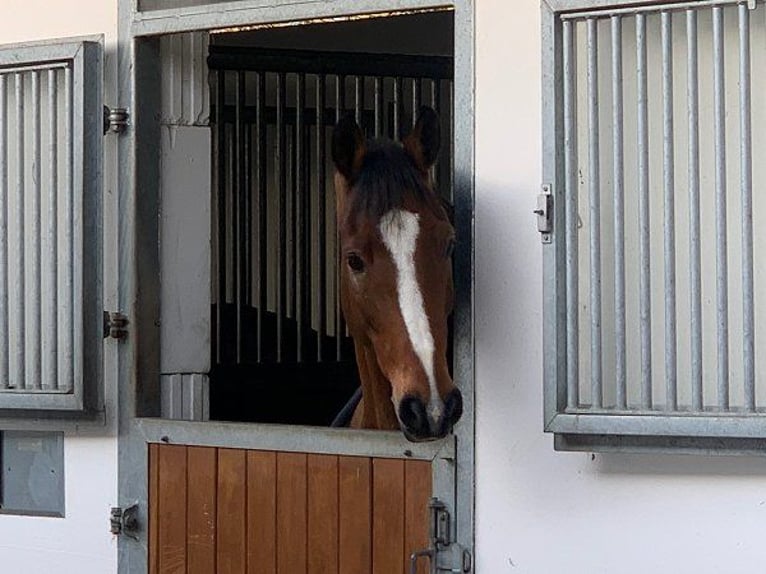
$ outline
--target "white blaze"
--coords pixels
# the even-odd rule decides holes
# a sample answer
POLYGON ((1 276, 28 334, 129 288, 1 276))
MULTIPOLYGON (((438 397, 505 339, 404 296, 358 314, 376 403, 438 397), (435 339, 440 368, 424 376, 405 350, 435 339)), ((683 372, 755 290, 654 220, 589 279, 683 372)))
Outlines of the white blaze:
POLYGON ((424 302, 417 278, 414 257, 419 231, 419 215, 408 211, 394 209, 386 213, 380 220, 379 227, 382 239, 393 259, 397 272, 397 291, 400 309, 413 348, 425 371, 430 389, 430 397, 427 410, 434 421, 440 420, 443 409, 443 404, 439 395, 434 374, 434 342, 425 308, 424 302))

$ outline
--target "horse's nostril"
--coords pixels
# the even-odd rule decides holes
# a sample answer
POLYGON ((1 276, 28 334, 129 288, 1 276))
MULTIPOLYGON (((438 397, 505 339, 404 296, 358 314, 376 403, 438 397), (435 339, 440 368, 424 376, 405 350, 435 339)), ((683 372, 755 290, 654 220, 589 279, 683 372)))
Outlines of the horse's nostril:
POLYGON ((445 414, 444 418, 450 427, 459 421, 463 412, 463 402, 462 395, 458 388, 454 388, 448 395, 445 401, 445 414))
POLYGON ((425 405, 420 398, 409 396, 402 399, 399 406, 399 418, 401 423, 405 430, 416 437, 422 437, 427 435, 429 431, 429 425, 425 405))

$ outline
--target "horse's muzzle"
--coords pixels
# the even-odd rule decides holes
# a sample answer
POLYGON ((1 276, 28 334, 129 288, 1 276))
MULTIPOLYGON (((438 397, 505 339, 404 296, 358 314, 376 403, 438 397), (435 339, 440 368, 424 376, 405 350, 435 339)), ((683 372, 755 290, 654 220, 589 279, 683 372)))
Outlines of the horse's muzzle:
POLYGON ((463 407, 462 395, 456 387, 447 396, 444 400, 444 408, 440 417, 436 420, 427 412, 426 405, 420 398, 413 396, 407 396, 402 399, 398 408, 398 416, 402 430, 408 440, 418 442, 440 439, 447 435, 462 416, 463 407))

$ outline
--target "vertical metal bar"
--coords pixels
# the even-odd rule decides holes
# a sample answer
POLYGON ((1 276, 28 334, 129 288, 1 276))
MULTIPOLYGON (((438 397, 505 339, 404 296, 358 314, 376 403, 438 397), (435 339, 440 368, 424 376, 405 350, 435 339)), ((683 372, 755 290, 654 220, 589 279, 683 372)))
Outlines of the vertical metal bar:
POLYGON ((574 50, 574 24, 570 21, 563 21, 564 116, 564 152, 566 187, 565 192, 565 221, 566 283, 567 379, 567 400, 568 408, 577 408, 579 404, 579 345, 578 322, 578 201, 576 111, 576 86, 575 82, 576 66, 574 50))
POLYGON ((29 257, 32 284, 29 289, 31 297, 30 306, 30 328, 27 341, 29 345, 28 352, 28 369, 27 373, 28 387, 35 389, 41 389, 41 313, 42 300, 41 279, 41 161, 41 98, 40 71, 33 71, 31 75, 32 101, 31 111, 32 127, 31 133, 32 139, 31 145, 32 149, 31 214, 31 247, 29 257))
POLYGON ((639 224, 639 244, 640 278, 639 284, 640 300, 641 378, 641 406, 647 409, 652 407, 652 367, 651 344, 651 295, 650 272, 650 230, 648 134, 646 18, 644 14, 636 14, 636 21, 638 110, 637 108, 637 129, 639 224))
POLYGON ((245 72, 237 71, 235 86, 236 92, 234 138, 234 153, 235 169, 233 187, 233 196, 235 235, 233 248, 235 256, 235 262, 234 275, 236 279, 235 289, 236 315, 236 364, 241 364, 243 360, 244 348, 244 334, 246 327, 246 254, 245 245, 247 240, 246 233, 247 212, 245 204, 247 191, 245 186, 246 158, 244 154, 244 110, 246 93, 245 78, 245 72))
POLYGON ((661 27, 663 94, 663 167, 664 189, 664 248, 665 342, 665 375, 666 395, 665 410, 678 410, 677 379, 677 352, 675 230, 674 147, 673 96, 673 76, 672 15, 668 12, 661 12, 661 27))
POLYGON ((268 289, 267 282, 268 266, 268 230, 267 187, 267 124, 265 118, 266 93, 265 88, 266 74, 259 71, 256 75, 255 101, 256 125, 256 160, 257 178, 258 242, 258 302, 257 325, 257 361, 260 363, 264 361, 264 348, 266 336, 264 332, 264 322, 267 312, 267 301, 268 289))
MULTIPOLYGON (((24 76, 21 72, 14 75, 15 83, 16 140, 15 237, 13 242, 16 247, 17 258, 16 269, 16 279, 13 284, 12 303, 14 319, 13 326, 16 335, 14 353, 15 359, 15 368, 11 379, 12 385, 18 388, 26 388, 26 367, 25 344, 26 339, 25 318, 25 276, 26 272, 25 265, 26 258, 25 251, 25 125, 24 117, 25 109, 24 76)), ((73 327, 68 323, 68 330, 73 327)))
MULTIPOLYGON (((336 247, 335 256, 332 263, 332 267, 334 271, 334 296, 335 330, 336 360, 341 362, 342 356, 342 344, 345 334, 345 324, 342 313, 340 299, 340 280, 339 249, 340 241, 337 217, 333 219, 335 243, 336 247)), ((336 79, 336 122, 340 122, 345 106, 345 78, 339 75, 336 79)))
POLYGON ((354 76, 354 91, 355 113, 355 121, 362 129, 364 131, 363 121, 364 101, 364 76, 354 76))
POLYGON ((621 16, 616 15, 611 18, 612 55, 613 145, 614 240, 615 264, 615 360, 616 408, 621 409, 627 408, 626 343, 625 265, 624 230, 624 147, 623 130, 624 126, 623 111, 622 26, 621 16))
POLYGON ((724 43, 723 8, 715 5, 712 9, 713 25, 714 126, 715 180, 716 261, 716 281, 718 373, 717 382, 718 406, 723 410, 729 410, 729 348, 728 325, 728 287, 726 177, 725 104, 724 43))
POLYGON ((699 139, 699 99, 698 66, 697 14, 695 9, 688 9, 686 14, 687 58, 687 85, 688 145, 689 220, 690 236, 689 244, 690 274, 691 385, 692 397, 692 411, 699 412, 703 410, 702 357, 702 315, 701 272, 700 211, 699 139))
MULTIPOLYGON (((440 103, 441 95, 441 84, 439 79, 432 79, 431 84, 431 92, 430 96, 432 109, 436 112, 437 116, 441 117, 440 114, 441 107, 440 103)), ((435 189, 439 190, 441 178, 440 173, 441 162, 438 157, 432 168, 432 176, 435 189)))
POLYGON ((402 79, 396 76, 393 80, 393 133, 392 135, 393 139, 398 140, 401 135, 401 116, 403 95, 402 92, 402 79))
POLYGON ((752 141, 751 118, 751 72, 749 7, 741 3, 738 7, 739 15, 740 111, 741 205, 742 233, 743 332, 743 362, 744 406, 750 412, 755 412, 755 383, 754 306, 752 192, 752 141))
POLYGON ((58 274, 57 261, 58 209, 57 205, 58 187, 58 103, 57 76, 56 70, 48 70, 48 163, 49 169, 47 206, 48 210, 47 235, 46 242, 47 280, 49 292, 47 296, 47 312, 44 318, 45 329, 43 329, 43 346, 46 355, 45 370, 42 383, 43 388, 56 388, 58 384, 58 323, 55 316, 58 305, 58 297, 57 280, 58 274))
MULTIPOLYGON (((325 112, 325 75, 318 75, 316 89, 317 128, 316 133, 316 171, 317 203, 317 224, 316 243, 318 251, 317 256, 317 268, 318 272, 316 294, 318 315, 317 332, 317 362, 323 362, 323 343, 326 331, 326 208, 326 194, 325 177, 326 156, 325 152, 326 142, 324 110, 325 112)), ((379 118, 381 107, 379 103, 378 78, 376 78, 376 132, 379 127, 379 118)))
POLYGON ((309 286, 306 280, 306 268, 305 253, 306 249, 305 224, 306 217, 305 208, 305 174, 303 156, 304 135, 305 83, 305 74, 298 74, 296 78, 295 154, 295 206, 296 216, 295 220, 296 238, 294 255, 295 265, 295 282, 296 304, 295 310, 297 330, 296 347, 296 357, 298 362, 303 362, 303 334, 306 328, 304 318, 306 312, 305 297, 306 290, 309 286))
POLYGON ((64 146, 65 160, 63 164, 63 201, 65 208, 63 240, 64 248, 63 266, 61 255, 59 257, 63 278, 63 286, 60 306, 59 321, 62 326, 59 349, 59 390, 71 390, 74 382, 74 271, 74 177, 74 141, 73 132, 74 110, 73 74, 71 66, 64 70, 64 87, 65 97, 63 133, 66 139, 64 146))
POLYGON ((590 227, 590 324, 591 332, 590 351, 591 373, 591 399, 593 408, 600 408, 603 402, 602 375, 601 288, 601 275, 600 176, 599 153, 600 155, 598 77, 598 39, 597 20, 592 18, 586 22, 587 38, 588 129, 589 135, 589 184, 590 201, 589 205, 590 227))
MULTIPOLYGON (((243 200, 244 222, 244 235, 245 239, 243 248, 244 266, 244 282, 243 287, 244 293, 243 304, 248 311, 248 315, 252 312, 253 304, 253 247, 254 243, 253 236, 254 221, 253 204, 253 168, 252 121, 244 121, 243 134, 244 140, 243 144, 244 174, 243 184, 244 188, 243 200)), ((251 337, 246 336, 242 347, 245 360, 250 360, 251 349, 246 343, 251 337)), ((252 73, 245 73, 245 97, 244 104, 246 109, 248 108, 247 95, 247 78, 252 78, 252 73)), ((245 326, 246 332, 252 332, 252 325, 249 319, 246 319, 245 326)))
POLYGON ((382 135, 383 113, 383 78, 379 77, 374 77, 374 137, 379 139, 382 135))
POLYGON ((278 268, 276 287, 277 362, 281 363, 283 359, 284 348, 283 339, 286 291, 286 260, 287 256, 286 235, 286 189, 287 185, 286 160, 285 115, 286 78, 284 73, 278 73, 276 80, 276 167, 278 228, 276 252, 277 256, 278 268))
POLYGON ((9 385, 9 336, 8 313, 9 309, 8 300, 8 161, 8 125, 7 102, 7 78, 6 74, 0 74, 0 389, 7 389, 9 385))
POLYGON ((421 94, 422 82, 420 78, 413 78, 411 83, 412 91, 412 101, 411 105, 412 113, 412 126, 414 127, 418 118, 418 113, 421 106, 421 94))
POLYGON ((219 69, 216 73, 216 91, 215 130, 214 135, 217 152, 216 157, 216 171, 217 215, 216 227, 217 231, 217 289, 216 312, 216 360, 221 365, 225 360, 223 336, 226 331, 224 324, 227 286, 226 281, 226 247, 227 239, 226 206, 225 113, 225 71, 219 69))

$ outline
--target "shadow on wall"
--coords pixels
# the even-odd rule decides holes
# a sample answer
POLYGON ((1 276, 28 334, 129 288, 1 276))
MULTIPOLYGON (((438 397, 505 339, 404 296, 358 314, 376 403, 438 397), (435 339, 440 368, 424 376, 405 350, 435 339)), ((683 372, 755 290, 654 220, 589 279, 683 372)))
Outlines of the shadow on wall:
POLYGON ((654 476, 692 476, 696 478, 711 477, 766 477, 766 457, 742 456, 727 456, 640 454, 607 453, 592 455, 598 473, 607 475, 654 476))

